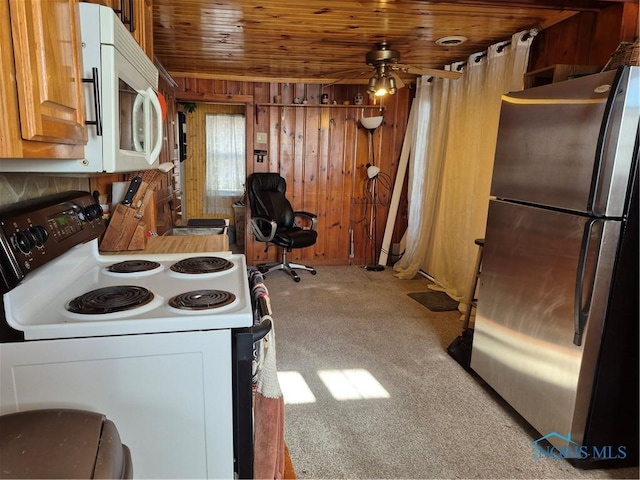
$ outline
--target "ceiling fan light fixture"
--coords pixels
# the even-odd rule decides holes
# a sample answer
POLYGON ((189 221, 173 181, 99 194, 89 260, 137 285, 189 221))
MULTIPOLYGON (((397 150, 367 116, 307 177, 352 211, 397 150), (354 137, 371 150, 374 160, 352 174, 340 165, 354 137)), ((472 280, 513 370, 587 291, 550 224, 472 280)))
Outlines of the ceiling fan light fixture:
POLYGON ((392 87, 388 76, 382 76, 376 84, 375 89, 374 95, 379 97, 382 96, 387 95, 390 91, 392 87))
POLYGON ((453 35, 451 36, 446 36, 438 39, 434 42, 440 46, 445 46, 447 47, 460 45, 468 40, 467 37, 458 35, 453 35))
POLYGON ((389 94, 393 95, 394 94, 397 92, 397 88, 395 79, 393 76, 389 76, 389 94))
POLYGON ((377 75, 372 76, 369 81, 367 91, 370 94, 375 94, 377 81, 378 80, 377 75))

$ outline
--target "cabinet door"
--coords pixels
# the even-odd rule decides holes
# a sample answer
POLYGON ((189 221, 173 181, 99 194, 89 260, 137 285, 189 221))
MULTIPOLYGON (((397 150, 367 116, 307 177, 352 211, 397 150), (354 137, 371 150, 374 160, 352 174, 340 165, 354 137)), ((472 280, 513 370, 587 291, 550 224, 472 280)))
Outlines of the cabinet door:
POLYGON ((153 61, 153 19, 152 0, 83 0, 91 3, 95 3, 104 5, 113 9, 117 16, 122 21, 149 58, 153 61))
POLYGON ((84 122, 80 37, 76 0, 48 0, 44 2, 33 0, 9 0, 10 18, 13 43, 21 133, 23 140, 75 145, 86 144, 86 128, 84 122))
POLYGON ((151 0, 134 0, 134 12, 135 28, 132 33, 137 42, 143 49, 149 58, 153 61, 153 13, 151 0))

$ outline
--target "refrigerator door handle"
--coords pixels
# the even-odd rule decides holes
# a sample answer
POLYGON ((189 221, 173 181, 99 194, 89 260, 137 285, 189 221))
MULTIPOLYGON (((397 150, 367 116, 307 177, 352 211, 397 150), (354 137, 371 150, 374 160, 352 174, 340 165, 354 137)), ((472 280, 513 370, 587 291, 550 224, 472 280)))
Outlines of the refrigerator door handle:
POLYGON ((608 97, 602 119, 601 128, 598 140, 597 145, 592 184, 589 196, 587 211, 591 215, 598 216, 602 216, 606 215, 606 204, 608 200, 608 191, 603 191, 603 187, 612 180, 604 181, 608 177, 607 171, 615 166, 608 164, 614 160, 608 157, 607 152, 607 145, 613 144, 617 144, 616 140, 611 138, 615 136, 617 131, 615 124, 612 121, 614 110, 621 107, 615 103, 620 91, 619 87, 620 81, 621 71, 619 71, 614 78, 612 88, 613 94, 608 97))
MULTIPOLYGON (((582 338, 588 315, 590 310, 593 291, 594 278, 586 278, 587 274, 587 264, 591 243, 592 233, 594 225, 603 223, 602 219, 593 218, 585 224, 578 263, 578 267, 576 279, 574 302, 574 322, 575 330, 573 342, 576 346, 580 346, 582 342, 582 338), (585 285, 588 285, 588 292, 585 292, 585 285)), ((595 269, 591 269, 592 275, 595 275, 595 269)))

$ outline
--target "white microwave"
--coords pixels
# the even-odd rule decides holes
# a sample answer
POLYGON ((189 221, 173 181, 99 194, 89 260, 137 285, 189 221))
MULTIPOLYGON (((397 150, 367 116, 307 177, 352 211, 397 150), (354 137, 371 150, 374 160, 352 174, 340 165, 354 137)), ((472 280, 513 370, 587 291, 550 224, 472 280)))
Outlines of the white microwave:
POLYGON ((97 4, 79 3, 80 25, 84 84, 85 112, 88 139, 83 159, 2 159, 2 171, 94 175, 102 173, 128 172, 156 168, 162 144, 163 132, 161 107, 156 92, 158 85, 158 70, 111 8, 97 4))

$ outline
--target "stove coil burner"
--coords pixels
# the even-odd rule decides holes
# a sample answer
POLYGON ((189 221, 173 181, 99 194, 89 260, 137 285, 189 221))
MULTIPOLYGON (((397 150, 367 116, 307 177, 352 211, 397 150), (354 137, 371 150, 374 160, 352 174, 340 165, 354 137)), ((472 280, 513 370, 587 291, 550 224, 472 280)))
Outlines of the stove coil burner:
POLYGON ((157 262, 150 261, 144 260, 129 260, 121 262, 109 266, 107 270, 114 273, 135 273, 149 271, 159 268, 161 265, 157 262))
POLYGON ((177 262, 171 266, 171 270, 175 272, 189 274, 194 274, 215 273, 224 271, 233 268, 234 264, 231 262, 223 258, 210 256, 202 256, 200 257, 190 257, 177 262))
POLYGON ((82 314, 104 314, 125 311, 150 303, 154 297, 152 293, 145 288, 136 286, 112 286, 97 289, 86 293, 70 301, 67 308, 70 312, 82 314))
POLYGON ((235 295, 229 292, 218 290, 197 290, 180 294, 173 297, 169 300, 169 305, 177 309, 184 310, 204 310, 222 307, 230 304, 235 301, 235 295))

